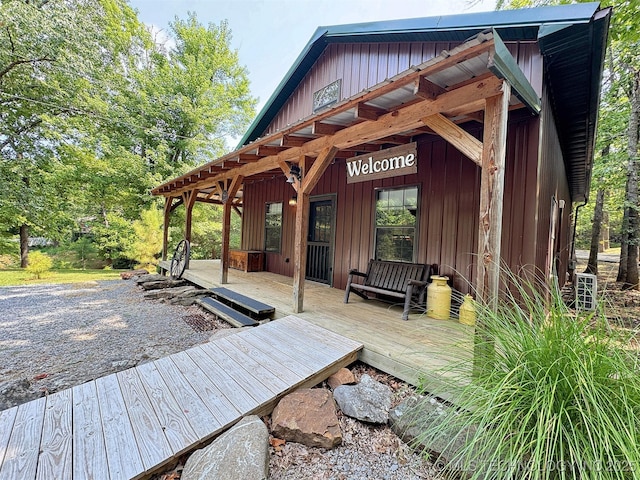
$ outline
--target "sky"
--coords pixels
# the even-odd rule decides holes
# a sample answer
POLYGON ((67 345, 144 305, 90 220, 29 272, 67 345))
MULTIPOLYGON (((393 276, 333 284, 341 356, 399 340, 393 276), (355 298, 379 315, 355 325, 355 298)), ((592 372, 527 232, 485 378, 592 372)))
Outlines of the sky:
POLYGON ((130 0, 130 5, 137 10, 141 21, 157 30, 168 31, 169 23, 177 17, 186 18, 188 12, 195 12, 200 23, 206 25, 210 23, 218 24, 226 18, 233 35, 231 48, 238 50, 240 63, 248 69, 252 95, 259 99, 257 113, 262 108, 319 26, 335 25, 407 18, 425 17, 495 10, 495 0, 245 0, 130 0))

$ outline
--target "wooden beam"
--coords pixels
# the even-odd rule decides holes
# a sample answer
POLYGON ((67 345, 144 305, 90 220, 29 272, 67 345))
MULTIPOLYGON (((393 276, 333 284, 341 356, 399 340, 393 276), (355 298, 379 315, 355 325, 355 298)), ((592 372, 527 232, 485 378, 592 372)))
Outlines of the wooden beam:
POLYGON ((255 162, 256 161, 260 160, 265 157, 254 154, 250 154, 242 153, 238 155, 238 160, 243 163, 255 162))
POLYGON ((319 121, 315 121, 312 125, 312 134, 317 135, 331 135, 346 127, 343 126, 325 123, 319 121))
POLYGON ((314 139, 312 138, 294 135, 283 135, 281 142, 281 146, 289 148, 290 147, 296 147, 304 145, 304 144, 309 141, 314 139))
POLYGON ((466 104, 494 96, 501 92, 502 82, 494 76, 445 93, 433 101, 422 101, 384 115, 374 122, 362 122, 341 130, 330 136, 321 137, 306 143, 300 147, 293 147, 274 155, 268 156, 257 162, 240 166, 229 172, 221 172, 218 176, 200 183, 179 190, 198 188, 207 188, 220 179, 228 178, 233 175, 239 174, 245 177, 271 170, 279 167, 279 162, 283 160, 290 160, 298 158, 302 155, 313 156, 318 155, 320 151, 328 146, 335 146, 341 150, 348 149, 385 137, 424 126, 423 119, 428 116, 462 106, 466 104))
MULTIPOLYGON (((266 142, 283 135, 297 131, 307 126, 317 130, 313 134, 324 135, 317 129, 322 129, 325 125, 332 129, 331 124, 325 124, 321 122, 339 112, 343 112, 355 107, 356 103, 370 101, 380 96, 412 83, 420 76, 430 76, 468 59, 477 57, 491 50, 494 44, 493 40, 489 35, 484 35, 484 39, 477 44, 470 46, 455 54, 434 63, 420 66, 413 71, 364 94, 356 99, 347 102, 338 109, 330 109, 317 115, 312 119, 306 120, 292 125, 280 132, 261 140, 266 142)), ((249 153, 256 149, 255 142, 241 148, 238 152, 234 152, 211 163, 218 166, 222 161, 234 158, 238 158, 239 154, 249 153)), ((174 186, 181 177, 169 181, 151 190, 154 195, 161 194, 174 186)), ((172 195, 179 195, 180 192, 171 192, 172 195)), ((207 167, 205 165, 195 170, 199 170, 207 167)), ((188 176, 194 172, 189 172, 183 176, 188 176)), ((329 135, 338 132, 334 129, 329 135)), ((480 77, 476 80, 486 80, 480 77)))
POLYGON ((377 120, 381 116, 388 112, 387 111, 367 104, 362 102, 356 104, 355 113, 355 118, 374 121, 377 120))
POLYGON ((287 149, 287 147, 275 146, 269 145, 265 145, 263 146, 259 146, 258 149, 258 155, 263 156, 267 156, 276 155, 283 151, 287 149))
POLYGON ((502 95, 488 98, 486 102, 482 157, 482 168, 480 194, 480 208, 478 258, 478 266, 476 283, 477 299, 496 310, 499 290, 502 220, 504 197, 504 183, 507 127, 510 87, 507 82, 503 82, 502 95))
POLYGON ((230 228, 231 212, 234 206, 233 201, 234 198, 241 186, 244 178, 240 175, 238 175, 229 181, 226 189, 227 195, 223 199, 222 239, 221 258, 220 283, 224 284, 228 283, 229 258, 230 244, 229 246, 230 236, 230 228))
POLYGON ((436 98, 440 95, 446 92, 446 90, 438 85, 428 80, 424 76, 420 76, 414 83, 414 89, 413 94, 424 99, 432 100, 436 98))
POLYGON ((478 140, 467 132, 441 114, 437 113, 424 119, 424 123, 439 135, 478 165, 482 167, 482 158, 483 144, 478 140))
MULTIPOLYGON (((310 193, 316 185, 328 166, 333 160, 338 150, 337 147, 330 146, 325 148, 320 154, 309 170, 303 178, 301 190, 305 192, 310 193)), ((301 193, 299 189, 297 193, 301 193)))

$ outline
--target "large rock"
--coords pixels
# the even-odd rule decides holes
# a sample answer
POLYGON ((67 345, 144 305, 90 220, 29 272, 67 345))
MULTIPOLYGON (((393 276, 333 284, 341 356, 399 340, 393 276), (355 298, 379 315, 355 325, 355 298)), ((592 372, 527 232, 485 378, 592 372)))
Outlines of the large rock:
MULTIPOLYGON (((421 435, 430 428, 440 427, 450 407, 431 397, 410 397, 389 412, 389 422, 393 431, 406 443, 421 451, 428 452, 434 460, 443 465, 449 471, 465 479, 473 473, 470 467, 465 467, 459 462, 452 462, 467 440, 475 431, 475 426, 469 426, 461 430, 457 428, 445 429, 439 428, 439 436, 427 442, 421 435)), ((479 455, 474 455, 474 466, 482 465, 479 455)))
POLYGON ((359 384, 353 386, 349 385, 344 385, 336 387, 334 391, 334 397, 336 402, 344 414, 365 422, 382 424, 387 423, 388 419, 389 411, 391 407, 391 397, 392 393, 389 387, 372 379, 370 376, 365 374, 362 377, 359 384))
POLYGON ((282 398, 274 410, 272 416, 272 433, 274 437, 303 444, 310 447, 333 448, 341 444, 342 440, 342 435, 336 412, 335 404, 331 392, 325 389, 300 389, 282 398))
POLYGON ((259 417, 254 415, 245 417, 237 424, 219 437, 210 445, 193 453, 186 462, 181 478, 183 480, 242 480, 251 479, 262 480, 268 478, 269 452, 269 435, 266 427, 259 417))
POLYGON ((180 280, 175 280, 165 277, 163 280, 140 282, 137 283, 145 290, 153 290, 158 289, 173 288, 183 286, 187 284, 186 280, 178 279, 180 280))
POLYGON ((150 273, 145 269, 135 269, 137 270, 133 270, 122 272, 120 274, 121 279, 126 280, 128 280, 136 276, 144 275, 148 275, 150 273))
POLYGON ((195 290, 194 286, 188 285, 182 286, 170 288, 154 290, 147 291, 143 294, 144 298, 151 299, 171 299, 182 294, 191 290, 195 290))
POLYGON ((147 282, 166 280, 169 277, 159 274, 144 274, 133 277, 132 278, 135 283, 139 284, 147 282))
POLYGON ((333 390, 341 385, 352 384, 357 383, 353 374, 349 369, 345 368, 341 368, 338 372, 330 376, 327 380, 329 387, 333 390))

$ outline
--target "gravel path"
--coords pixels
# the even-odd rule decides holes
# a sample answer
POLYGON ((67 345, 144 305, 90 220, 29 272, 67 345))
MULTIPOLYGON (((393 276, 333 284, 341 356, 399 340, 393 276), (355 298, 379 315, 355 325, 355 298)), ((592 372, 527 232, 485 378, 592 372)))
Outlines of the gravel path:
POLYGON ((195 318, 201 326, 205 317, 204 325, 223 326, 196 307, 181 307, 144 299, 142 291, 131 281, 104 281, 77 284, 38 285, 0 288, 0 410, 14 405, 118 371, 177 352, 207 341, 211 331, 198 332, 187 324, 195 318))

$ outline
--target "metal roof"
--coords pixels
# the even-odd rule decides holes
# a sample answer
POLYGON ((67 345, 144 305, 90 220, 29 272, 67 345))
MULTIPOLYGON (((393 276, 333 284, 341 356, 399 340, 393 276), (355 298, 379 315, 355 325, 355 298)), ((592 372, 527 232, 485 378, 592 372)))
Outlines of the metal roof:
POLYGON ((550 92, 558 126, 558 132, 569 172, 571 192, 574 200, 585 198, 588 193, 603 62, 611 9, 599 10, 599 2, 456 15, 319 27, 240 141, 239 147, 260 137, 329 43, 446 41, 461 42, 489 28, 493 28, 504 41, 537 40, 545 62, 545 76, 550 92))

